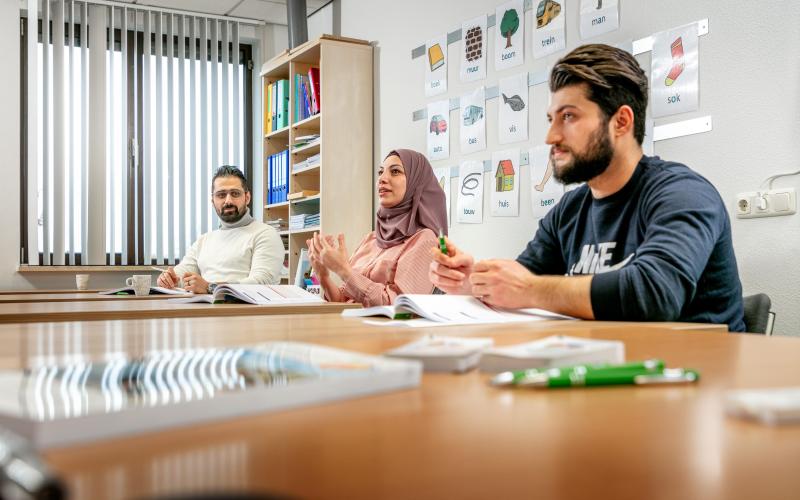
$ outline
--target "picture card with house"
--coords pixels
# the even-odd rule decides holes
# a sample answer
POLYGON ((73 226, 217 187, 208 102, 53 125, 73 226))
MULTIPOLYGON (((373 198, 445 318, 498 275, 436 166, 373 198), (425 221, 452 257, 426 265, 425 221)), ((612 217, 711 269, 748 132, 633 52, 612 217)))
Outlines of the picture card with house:
POLYGON ((445 34, 426 42, 425 65, 425 96, 428 97, 439 95, 447 91, 447 35, 445 34))
POLYGON ((483 161, 468 160, 461 163, 459 167, 459 175, 457 189, 457 222, 462 223, 478 224, 482 223, 483 194, 484 190, 483 185, 483 179, 484 175, 483 166, 483 161))
POLYGON ((580 11, 580 22, 579 20, 581 38, 584 39, 590 38, 619 29, 619 19, 618 0, 581 0, 580 11))
POLYGON ((552 164, 550 160, 550 147, 546 145, 542 145, 530 149, 529 153, 529 157, 531 177, 531 197, 533 216, 536 218, 543 218, 560 200, 565 192, 564 186, 553 177, 553 171, 552 164))
POLYGON ((697 23, 692 23, 681 27, 655 34, 653 44, 651 59, 651 104, 654 118, 697 110, 699 105, 699 90, 698 75, 699 71, 698 42, 697 23))
POLYGON ((450 113, 449 104, 449 99, 440 100, 427 105, 427 146, 427 156, 429 160, 437 160, 449 158, 449 117, 450 113))
POLYGON ((542 0, 534 4, 535 8, 533 16, 535 27, 533 31, 532 42, 532 50, 534 59, 541 58, 551 54, 565 49, 566 45, 566 39, 565 20, 566 16, 565 7, 566 0, 542 0))
POLYGON ((516 75, 501 79, 499 83, 498 110, 498 124, 499 144, 505 144, 528 140, 529 92, 527 71, 516 75))
POLYGON ((461 153, 466 154, 486 150, 486 128, 485 111, 486 107, 485 88, 482 86, 471 92, 460 97, 460 116, 459 120, 460 134, 460 147, 461 153))
POLYGON ((487 25, 487 17, 486 14, 462 23, 462 36, 460 74, 460 81, 467 82, 479 80, 486 78, 487 25))
POLYGON ((491 188, 491 215, 499 217, 515 217, 519 215, 520 150, 517 148, 493 152, 491 161, 493 177, 491 188))
POLYGON ((495 70, 502 70, 521 65, 524 61, 524 0, 512 0, 497 7, 495 17, 496 21, 495 28, 495 70))
POLYGON ((440 186, 443 190, 445 194, 446 207, 448 222, 448 228, 451 223, 451 184, 450 167, 442 167, 440 168, 433 168, 434 174, 440 186))

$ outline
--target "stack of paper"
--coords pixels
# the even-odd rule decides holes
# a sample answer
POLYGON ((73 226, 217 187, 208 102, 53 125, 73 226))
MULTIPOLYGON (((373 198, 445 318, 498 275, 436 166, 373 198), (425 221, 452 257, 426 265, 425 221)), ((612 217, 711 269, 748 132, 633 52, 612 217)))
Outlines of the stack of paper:
POLYGON ((625 350, 622 341, 600 340, 563 336, 552 336, 540 340, 519 344, 488 349, 482 355, 479 366, 481 371, 496 373, 502 371, 557 367, 585 364, 604 364, 621 363, 625 361, 625 350))
POLYGON ((288 229, 288 223, 285 219, 281 218, 276 218, 278 219, 269 220, 264 223, 272 227, 277 231, 283 231, 288 229))
POLYGON ((425 371, 442 372, 464 372, 476 367, 483 351, 493 345, 493 340, 489 338, 471 338, 436 336, 431 335, 416 341, 386 352, 385 356, 421 361, 425 371))
POLYGON ((298 149, 307 146, 318 143, 320 138, 320 134, 310 134, 304 136, 296 137, 293 146, 294 149, 298 149))

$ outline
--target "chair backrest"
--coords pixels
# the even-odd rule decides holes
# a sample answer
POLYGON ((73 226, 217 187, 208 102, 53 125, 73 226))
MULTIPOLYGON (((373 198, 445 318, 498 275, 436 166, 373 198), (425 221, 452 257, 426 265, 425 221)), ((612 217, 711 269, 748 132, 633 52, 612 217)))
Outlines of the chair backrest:
POLYGON ((747 332, 764 334, 768 333, 771 311, 771 301, 768 295, 762 293, 752 295, 743 297, 745 327, 747 332))

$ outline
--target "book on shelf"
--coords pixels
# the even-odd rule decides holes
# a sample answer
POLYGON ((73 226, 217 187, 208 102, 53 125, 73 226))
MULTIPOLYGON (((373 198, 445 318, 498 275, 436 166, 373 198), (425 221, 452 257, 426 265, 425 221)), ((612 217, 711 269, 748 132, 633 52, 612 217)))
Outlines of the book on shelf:
POLYGON ((427 335, 427 336, 384 353, 385 356, 420 361, 425 371, 436 372, 465 372, 477 366, 484 350, 493 346, 492 338, 458 337, 427 335))
POLYGON ((311 190, 301 190, 287 195, 287 200, 292 200, 299 199, 319 194, 319 191, 311 190))
POLYGON ((548 337, 535 341, 506 346, 496 347, 485 350, 482 355, 479 364, 479 370, 493 373, 512 370, 522 370, 532 368, 544 368, 559 367, 583 364, 606 364, 623 363, 625 359, 624 342, 611 340, 599 340, 558 335, 548 337))
POLYGON ((192 297, 175 299, 170 299, 175 302, 186 303, 200 302, 213 303, 245 303, 257 305, 311 304, 325 302, 318 296, 310 293, 299 287, 291 285, 230 284, 221 284, 215 289, 213 294, 199 294, 192 297))
POLYGON ((271 155, 267 158, 268 182, 267 190, 268 204, 272 204, 281 203, 287 201, 289 178, 289 151, 285 150, 271 155))
POLYGON ((465 295, 447 295, 401 294, 396 297, 394 305, 369 307, 371 308, 344 310, 342 316, 351 317, 383 316, 398 321, 380 322, 368 322, 371 324, 418 327, 470 324, 524 322, 573 318, 540 309, 524 309, 510 310, 491 307, 474 297, 465 295))
POLYGON ((26 437, 36 449, 77 444, 271 412, 417 387, 421 379, 421 365, 417 362, 371 355, 307 343, 275 341, 263 343, 215 347, 147 350, 136 356, 121 352, 108 359, 90 361, 80 354, 73 356, 47 357, 43 363, 32 368, 8 367, 0 370, 0 425, 26 437), (44 374, 49 377, 47 383, 36 383, 44 374))
MULTIPOLYGON (((184 295, 190 293, 181 288, 170 289, 157 286, 151 286, 149 295, 184 295)), ((135 295, 134 287, 130 286, 101 291, 97 294, 108 295, 135 295)))
POLYGON ((320 71, 318 67, 311 67, 308 71, 309 88, 311 92, 311 98, 313 114, 317 114, 321 111, 320 88, 320 71))

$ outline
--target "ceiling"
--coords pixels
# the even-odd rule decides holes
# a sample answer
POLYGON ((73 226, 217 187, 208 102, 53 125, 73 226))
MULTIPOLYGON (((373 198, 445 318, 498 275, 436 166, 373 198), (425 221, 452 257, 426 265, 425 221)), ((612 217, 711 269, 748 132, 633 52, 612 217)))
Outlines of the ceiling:
MULTIPOLYGON (((263 20, 268 23, 281 24, 287 24, 286 5, 286 0, 116 0, 122 3, 126 3, 170 9, 175 9, 210 14, 263 20)), ((332 0, 306 0, 307 13, 310 14, 332 0)))

